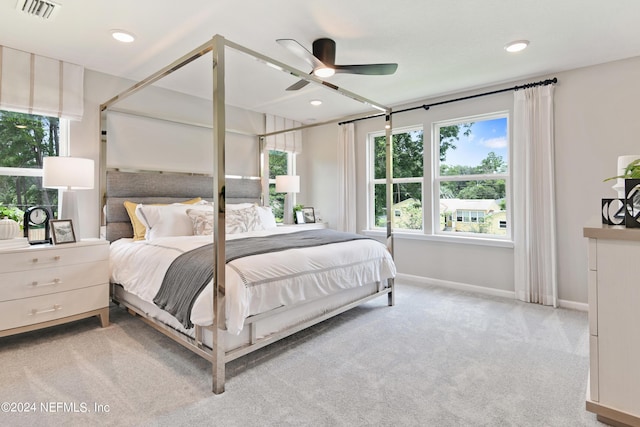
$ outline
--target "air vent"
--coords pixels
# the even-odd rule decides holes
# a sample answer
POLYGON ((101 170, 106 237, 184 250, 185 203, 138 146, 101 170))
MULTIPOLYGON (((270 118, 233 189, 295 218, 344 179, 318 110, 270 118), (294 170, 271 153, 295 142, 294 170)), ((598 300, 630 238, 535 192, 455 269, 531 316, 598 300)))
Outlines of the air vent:
POLYGON ((34 16, 40 17, 44 19, 49 19, 53 17, 55 13, 62 5, 49 1, 39 0, 18 0, 16 7, 16 9, 21 11, 29 15, 34 16))

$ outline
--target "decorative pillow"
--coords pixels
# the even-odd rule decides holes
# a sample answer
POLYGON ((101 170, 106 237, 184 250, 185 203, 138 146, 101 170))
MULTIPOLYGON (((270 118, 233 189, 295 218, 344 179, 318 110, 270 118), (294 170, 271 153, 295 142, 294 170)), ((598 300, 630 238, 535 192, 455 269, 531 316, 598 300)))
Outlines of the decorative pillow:
MULTIPOLYGON (((129 216, 132 226, 134 234, 133 236, 134 240, 144 240, 145 238, 146 228, 142 222, 140 221, 135 212, 138 205, 139 204, 129 201, 122 202, 129 216)), ((185 204, 193 204, 201 202, 203 200, 199 197, 192 199, 180 203, 185 204)))
POLYGON ((276 221, 271 207, 265 206, 256 206, 256 209, 259 215, 262 226, 265 230, 277 228, 276 221))
POLYGON ((213 210, 191 209, 187 209, 186 213, 192 222, 192 230, 194 235, 213 235, 214 212, 213 210))
POLYGON ((258 212, 254 205, 243 209, 232 209, 226 211, 225 221, 225 230, 227 234, 232 234, 263 229, 258 212))
POLYGON ((136 209, 136 214, 147 230, 145 237, 146 240, 152 240, 160 237, 175 236, 188 236, 193 235, 193 227, 191 219, 186 212, 188 209, 213 211, 213 207, 208 205, 183 204, 161 205, 149 205, 139 204, 136 209))

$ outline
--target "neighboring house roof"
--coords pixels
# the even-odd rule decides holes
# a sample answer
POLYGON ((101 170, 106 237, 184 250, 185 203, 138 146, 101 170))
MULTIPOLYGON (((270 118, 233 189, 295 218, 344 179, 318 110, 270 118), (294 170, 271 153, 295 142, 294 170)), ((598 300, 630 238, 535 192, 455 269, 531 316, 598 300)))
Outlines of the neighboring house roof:
POLYGON ((422 203, 418 200, 413 198, 409 198, 407 199, 406 199, 393 205, 393 208, 399 208, 408 205, 412 205, 418 203, 416 204, 420 204, 422 203))
POLYGON ((441 211, 448 212, 453 212, 461 210, 474 211, 480 211, 489 212, 500 211, 501 209, 498 203, 492 199, 440 199, 441 211))

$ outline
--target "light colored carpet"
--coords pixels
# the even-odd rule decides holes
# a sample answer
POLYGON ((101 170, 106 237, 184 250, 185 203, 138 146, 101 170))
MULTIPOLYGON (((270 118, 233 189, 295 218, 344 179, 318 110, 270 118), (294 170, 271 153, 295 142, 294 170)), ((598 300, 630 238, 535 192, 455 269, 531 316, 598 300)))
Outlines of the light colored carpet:
POLYGON ((227 365, 226 392, 221 396, 212 395, 209 364, 117 307, 111 309, 112 325, 102 330, 96 318, 13 337, 0 338, 0 402, 35 403, 35 412, 0 412, 0 426, 85 426, 89 425, 138 426, 404 426, 602 426, 584 407, 588 365, 588 326, 586 313, 552 308, 438 288, 397 284, 396 307, 387 307, 384 296, 227 365), (96 405, 109 410, 96 413, 96 405), (44 412, 43 405, 58 412, 44 412))

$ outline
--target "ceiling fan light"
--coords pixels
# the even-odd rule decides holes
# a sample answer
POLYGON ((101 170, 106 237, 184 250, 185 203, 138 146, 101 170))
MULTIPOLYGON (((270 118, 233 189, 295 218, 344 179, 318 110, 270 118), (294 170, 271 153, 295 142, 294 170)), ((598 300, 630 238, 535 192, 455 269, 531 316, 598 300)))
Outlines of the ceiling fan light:
POLYGON ((514 41, 504 46, 504 49, 508 52, 512 53, 517 52, 524 50, 528 46, 529 42, 528 40, 517 40, 519 41, 514 41))
POLYGON ((330 77, 334 75, 335 74, 335 70, 331 68, 327 67, 325 68, 316 68, 313 72, 313 73, 316 77, 323 78, 330 77))
POLYGON ((130 43, 134 41, 136 37, 132 34, 128 32, 121 30, 112 30, 111 33, 113 38, 121 42, 126 43, 130 43))

